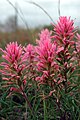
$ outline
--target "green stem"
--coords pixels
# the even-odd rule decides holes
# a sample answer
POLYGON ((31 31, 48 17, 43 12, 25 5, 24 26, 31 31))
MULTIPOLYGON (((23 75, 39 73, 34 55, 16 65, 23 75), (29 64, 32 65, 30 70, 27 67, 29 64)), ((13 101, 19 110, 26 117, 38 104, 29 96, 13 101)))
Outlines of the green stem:
POLYGON ((34 114, 35 115, 33 111, 32 107, 29 101, 27 96, 23 90, 22 87, 20 87, 22 94, 28 105, 30 110, 33 117, 33 120, 35 120, 34 114))
MULTIPOLYGON (((47 113, 46 102, 45 98, 44 97, 43 102, 44 114, 44 120, 47 120, 47 113)), ((43 97, 44 95, 44 90, 43 92, 43 97)))

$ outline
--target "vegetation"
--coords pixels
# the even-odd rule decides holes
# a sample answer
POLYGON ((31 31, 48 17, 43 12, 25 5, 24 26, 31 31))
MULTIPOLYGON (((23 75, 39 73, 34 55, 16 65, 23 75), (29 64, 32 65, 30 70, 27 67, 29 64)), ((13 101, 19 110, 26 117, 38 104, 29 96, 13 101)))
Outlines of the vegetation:
POLYGON ((3 120, 58 120, 80 120, 80 36, 74 27, 74 21, 69 18, 65 17, 60 17, 57 23, 52 25, 52 27, 43 27, 46 29, 43 29, 39 35, 39 37, 37 33, 41 30, 37 29, 29 31, 31 32, 24 30, 17 30, 16 32, 2 33, 1 32, 3 39, 2 37, 1 40, 5 39, 6 42, 3 46, 1 45, 0 51, 1 55, 0 60, 0 119, 3 120), (3 36, 6 36, 4 35, 8 36, 5 38, 3 36))

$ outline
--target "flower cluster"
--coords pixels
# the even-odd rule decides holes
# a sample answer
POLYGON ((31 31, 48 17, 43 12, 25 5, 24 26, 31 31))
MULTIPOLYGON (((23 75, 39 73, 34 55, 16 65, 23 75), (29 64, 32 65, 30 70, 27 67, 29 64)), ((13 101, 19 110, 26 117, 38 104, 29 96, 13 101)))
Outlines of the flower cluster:
MULTIPOLYGON (((4 80, 8 81, 6 83, 6 87, 7 85, 11 85, 14 87, 13 85, 16 85, 19 89, 19 87, 24 88, 28 80, 32 79, 32 80, 36 81, 41 84, 46 84, 52 87, 53 88, 55 84, 57 85, 62 84, 65 88, 65 85, 68 81, 68 74, 74 71, 74 64, 72 63, 73 55, 73 50, 75 49, 74 45, 75 41, 73 39, 75 31, 73 26, 74 22, 72 19, 71 21, 69 16, 69 18, 65 17, 60 17, 58 23, 53 25, 54 27, 54 35, 52 35, 52 32, 47 29, 41 31, 41 34, 39 34, 39 40, 36 41, 37 45, 35 46, 34 46, 30 44, 25 47, 23 47, 16 42, 11 42, 13 43, 8 44, 5 50, 1 49, 1 50, 3 53, 2 57, 5 61, 0 64, 1 68, 0 71, 5 77, 4 76, 4 80)), ((76 43, 76 48, 79 53, 80 49, 79 51, 79 45, 77 44, 76 43)), ((80 39, 80 35, 77 35, 77 39, 80 39)), ((12 90, 14 89, 13 87, 12 90)))
POLYGON ((56 34, 52 37, 54 38, 59 41, 58 42, 58 43, 63 44, 65 44, 63 45, 70 43, 68 44, 72 43, 71 44, 75 43, 71 41, 74 36, 74 25, 73 27, 74 21, 69 19, 71 18, 69 17, 70 18, 64 17, 60 17, 58 22, 56 23, 58 24, 53 24, 54 30, 54 34, 56 34))
POLYGON ((0 68, 0 71, 5 77, 2 78, 6 81, 6 86, 12 85, 12 86, 16 85, 16 86, 20 85, 19 86, 25 85, 26 83, 22 77, 24 78, 24 73, 25 65, 23 59, 23 55, 24 57, 23 53, 23 49, 21 45, 17 45, 19 44, 16 42, 12 42, 11 44, 11 41, 9 45, 8 43, 7 46, 5 50, 1 49, 1 50, 3 53, 2 57, 4 60, 5 61, 0 64, 0 66, 2 66, 1 70, 0 68))
POLYGON ((40 40, 37 40, 37 44, 38 43, 36 47, 35 48, 37 56, 36 59, 37 65, 37 69, 40 74, 40 76, 39 76, 35 79, 41 83, 41 84, 45 83, 49 84, 49 83, 54 81, 54 76, 53 78, 55 69, 57 70, 58 68, 56 61, 55 63, 56 51, 56 45, 53 41, 52 43, 51 36, 50 37, 51 33, 51 32, 48 31, 48 29, 44 30, 43 30, 40 35, 40 40))
POLYGON ((54 27, 54 33, 55 33, 53 37, 57 44, 57 55, 56 59, 58 62, 59 68, 59 72, 58 76, 57 76, 59 80, 58 83, 62 84, 64 86, 65 90, 68 83, 69 83, 68 78, 69 76, 70 78, 70 74, 74 71, 75 67, 74 69, 74 63, 73 58, 74 54, 73 51, 75 51, 75 44, 74 46, 75 42, 74 39, 73 39, 75 35, 73 34, 75 33, 74 26, 74 21, 69 19, 71 18, 69 17, 70 18, 64 17, 60 17, 58 22, 56 23, 58 24, 53 25, 54 27))

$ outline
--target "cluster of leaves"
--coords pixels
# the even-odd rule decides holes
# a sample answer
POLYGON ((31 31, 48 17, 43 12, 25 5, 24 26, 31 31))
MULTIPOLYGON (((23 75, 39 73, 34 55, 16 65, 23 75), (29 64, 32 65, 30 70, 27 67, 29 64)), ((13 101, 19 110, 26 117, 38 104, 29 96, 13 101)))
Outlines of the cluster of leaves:
POLYGON ((14 119, 19 120, 51 120, 79 120, 80 118, 80 101, 79 103, 80 97, 80 82, 79 78, 80 74, 79 75, 80 63, 80 36, 77 32, 74 27, 74 21, 69 18, 65 17, 60 17, 58 22, 56 23, 58 24, 52 24, 54 30, 50 31, 48 29, 42 30, 40 34, 39 33, 39 38, 40 39, 36 40, 36 45, 34 46, 30 44, 26 46, 18 45, 17 41, 7 44, 4 51, 1 47, 2 56, 0 66, 1 77, 2 79, 0 83, 0 113, 1 119, 14 120, 14 119))

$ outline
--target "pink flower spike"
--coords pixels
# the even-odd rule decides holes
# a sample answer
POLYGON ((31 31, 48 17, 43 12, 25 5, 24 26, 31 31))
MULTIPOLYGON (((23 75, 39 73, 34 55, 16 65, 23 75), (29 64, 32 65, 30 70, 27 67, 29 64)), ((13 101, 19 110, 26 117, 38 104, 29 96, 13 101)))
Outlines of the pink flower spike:
POLYGON ((51 33, 47 30, 43 30, 40 35, 40 39, 38 40, 37 41, 37 46, 35 47, 36 55, 36 60, 37 70, 36 68, 37 72, 40 72, 40 76, 37 77, 36 80, 37 81, 41 84, 47 84, 45 83, 49 84, 49 77, 51 77, 51 73, 52 74, 56 75, 54 73, 54 69, 57 68, 57 63, 55 62, 55 58, 57 54, 56 55, 57 47, 56 42, 52 42, 51 35, 51 33))
POLYGON ((68 42, 70 43, 70 41, 74 36, 74 25, 73 27, 74 21, 69 19, 71 18, 69 17, 63 16, 62 18, 62 16, 58 19, 60 20, 56 23, 58 24, 53 24, 54 28, 54 33, 56 34, 52 37, 58 40, 62 43, 65 43, 65 45, 67 41, 68 42))
POLYGON ((0 71, 4 77, 3 76, 3 80, 7 81, 6 82, 6 84, 10 84, 10 83, 14 85, 14 84, 18 86, 21 86, 26 83, 26 80, 24 84, 23 82, 23 77, 25 73, 24 70, 25 72, 26 66, 25 68, 26 65, 24 61, 23 60, 24 55, 22 46, 20 44, 19 46, 17 42, 12 42, 11 44, 11 42, 8 44, 7 45, 4 51, 2 48, 1 51, 3 52, 2 57, 4 61, 5 62, 1 62, 1 67, 0 71))
POLYGON ((11 43, 7 44, 6 50, 2 50, 2 51, 4 54, 2 57, 7 61, 11 63, 14 63, 15 61, 19 61, 20 57, 22 54, 22 49, 21 45, 18 46, 17 42, 11 42, 13 43, 9 42, 11 43))

